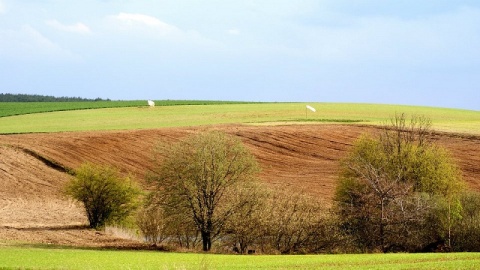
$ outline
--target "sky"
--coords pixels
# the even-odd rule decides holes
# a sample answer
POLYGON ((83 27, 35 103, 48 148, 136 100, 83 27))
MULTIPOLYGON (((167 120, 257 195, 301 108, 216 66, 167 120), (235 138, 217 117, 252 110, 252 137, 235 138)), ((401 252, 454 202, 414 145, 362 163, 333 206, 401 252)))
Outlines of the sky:
POLYGON ((114 100, 171 99, 293 102, 343 102, 417 105, 480 110, 480 1, 476 0, 204 0, 160 0, 156 1, 136 0, 0 0, 0 93, 15 93, 92 98, 108 98, 114 100))

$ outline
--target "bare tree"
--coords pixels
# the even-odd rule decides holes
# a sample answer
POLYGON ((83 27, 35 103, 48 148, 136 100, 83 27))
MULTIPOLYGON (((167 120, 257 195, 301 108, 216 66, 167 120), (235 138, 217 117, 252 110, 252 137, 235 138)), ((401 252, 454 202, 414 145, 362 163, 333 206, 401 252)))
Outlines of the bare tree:
POLYGON ((203 248, 204 251, 209 251, 212 246, 212 241, 224 230, 226 223, 238 209, 242 207, 249 202, 245 200, 234 202, 228 201, 228 194, 233 192, 244 184, 253 181, 258 168, 255 158, 243 145, 238 138, 216 131, 212 131, 189 136, 176 144, 163 146, 160 154, 165 157, 162 161, 158 163, 158 168, 154 172, 153 177, 158 185, 158 195, 167 215, 172 215, 176 213, 184 213, 190 217, 201 235, 203 248))

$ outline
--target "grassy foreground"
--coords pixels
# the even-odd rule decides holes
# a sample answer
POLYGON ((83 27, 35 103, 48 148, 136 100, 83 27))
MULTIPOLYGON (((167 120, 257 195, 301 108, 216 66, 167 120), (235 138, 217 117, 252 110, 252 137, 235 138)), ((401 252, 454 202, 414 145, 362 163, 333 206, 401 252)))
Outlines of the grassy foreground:
POLYGON ((238 123, 259 124, 326 123, 339 122, 344 123, 357 122, 373 124, 379 124, 386 121, 397 113, 406 113, 410 115, 423 115, 430 118, 434 125, 433 129, 476 134, 480 134, 480 111, 411 106, 368 104, 322 103, 308 103, 316 108, 317 112, 306 111, 305 103, 243 103, 241 104, 181 105, 174 106, 138 107, 106 108, 90 110, 57 111, 45 113, 38 113, 4 117, 0 117, 0 134, 39 132, 81 131, 104 130, 151 129, 166 127, 178 127, 238 123))
POLYGON ((480 253, 448 253, 410 254, 372 254, 350 255, 292 255, 288 256, 264 255, 243 256, 239 255, 227 255, 180 253, 164 253, 149 251, 108 251, 68 249, 25 248, 14 247, 0 247, 0 269, 480 269, 480 253))

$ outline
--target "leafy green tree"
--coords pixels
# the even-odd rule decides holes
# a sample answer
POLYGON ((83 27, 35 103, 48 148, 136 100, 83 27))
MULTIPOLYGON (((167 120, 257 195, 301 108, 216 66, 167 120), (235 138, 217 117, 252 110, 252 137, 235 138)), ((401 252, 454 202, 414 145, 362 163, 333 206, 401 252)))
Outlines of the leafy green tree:
POLYGON ((426 242, 435 240, 437 235, 426 233, 423 229, 429 214, 439 202, 446 202, 449 210, 444 214, 446 237, 449 241, 451 227, 460 210, 458 206, 458 195, 463 188, 459 171, 446 151, 430 142, 430 120, 420 117, 414 117, 408 122, 403 114, 392 119, 390 125, 385 125, 376 137, 368 136, 361 137, 354 145, 351 151, 342 164, 342 172, 336 193, 336 200, 339 213, 343 220, 344 229, 350 234, 356 236, 358 244, 363 248, 368 250, 379 249, 383 251, 419 249, 426 242))
POLYGON ((141 192, 135 183, 129 178, 122 178, 117 170, 108 166, 102 166, 89 163, 84 163, 75 172, 75 177, 68 182, 66 188, 66 193, 74 199, 83 203, 89 222, 91 228, 98 228, 102 227, 108 222, 120 222, 126 218, 138 205, 138 199, 141 192))
POLYGON ((175 144, 163 146, 157 154, 161 154, 164 158, 157 163, 158 167, 153 174, 153 178, 158 185, 158 200, 164 209, 167 216, 180 215, 188 215, 194 223, 202 238, 202 246, 204 251, 210 251, 213 241, 224 229, 228 220, 232 217, 237 210, 248 204, 248 200, 228 200, 242 185, 253 181, 258 170, 258 165, 253 155, 245 148, 240 140, 235 137, 216 131, 212 131, 192 135, 175 144))

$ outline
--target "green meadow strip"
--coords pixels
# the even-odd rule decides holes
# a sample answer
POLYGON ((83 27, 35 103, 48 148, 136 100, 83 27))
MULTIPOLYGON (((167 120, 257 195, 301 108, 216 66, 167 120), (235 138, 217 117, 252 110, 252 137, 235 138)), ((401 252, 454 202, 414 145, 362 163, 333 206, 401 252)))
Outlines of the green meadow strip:
POLYGON ((323 103, 308 103, 317 109, 316 113, 305 109, 307 103, 219 103, 213 102, 207 105, 171 105, 149 107, 145 105, 116 108, 60 111, 19 115, 0 118, 0 134, 44 132, 83 131, 153 129, 167 127, 184 127, 223 124, 236 124, 283 125, 292 123, 313 124, 330 123, 359 124, 383 124, 397 113, 405 113, 409 115, 424 115, 432 120, 434 129, 439 130, 475 134, 480 134, 480 111, 475 111, 426 107, 391 105, 367 104, 323 103))
POLYGON ((133 269, 478 269, 480 265, 480 253, 440 253, 418 254, 365 254, 321 255, 225 255, 194 253, 167 253, 151 251, 124 251, 102 250, 60 249, 5 247, 0 247, 0 269, 133 269))
POLYGON ((309 123, 313 123, 317 122, 322 123, 356 123, 369 122, 365 120, 341 119, 311 119, 305 118, 307 119, 298 119, 279 121, 280 122, 290 122, 309 123))
POLYGON ((146 102, 134 101, 89 101, 83 102, 77 102, 0 102, 0 117, 28 114, 61 111, 93 109, 106 108, 122 107, 143 106, 147 106, 146 102))
MULTIPOLYGON (((28 114, 61 111, 78 110, 93 109, 108 108, 131 107, 146 107, 148 105, 146 100, 138 100, 134 101, 87 101, 65 102, 0 102, 0 117, 28 114)), ((231 104, 246 103, 248 102, 224 101, 213 101, 179 100, 160 100, 155 102, 155 106, 166 106, 189 105, 202 105, 225 104, 231 104)))

